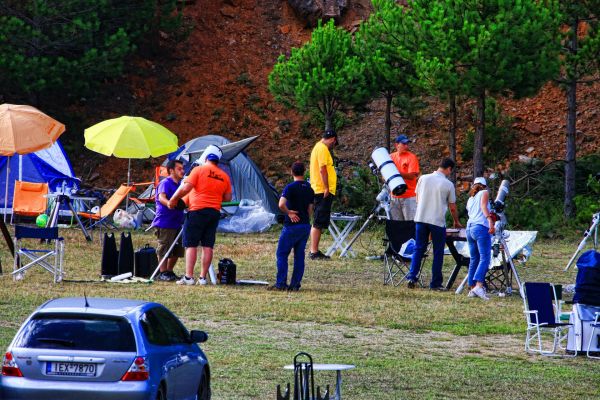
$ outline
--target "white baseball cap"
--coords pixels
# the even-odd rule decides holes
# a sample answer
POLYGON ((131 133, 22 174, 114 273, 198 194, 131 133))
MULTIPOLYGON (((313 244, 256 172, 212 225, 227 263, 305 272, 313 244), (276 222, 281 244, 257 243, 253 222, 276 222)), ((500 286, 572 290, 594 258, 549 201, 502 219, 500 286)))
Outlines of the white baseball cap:
POLYGON ((483 177, 478 177, 474 179, 473 184, 480 184, 484 186, 487 186, 486 179, 483 177))

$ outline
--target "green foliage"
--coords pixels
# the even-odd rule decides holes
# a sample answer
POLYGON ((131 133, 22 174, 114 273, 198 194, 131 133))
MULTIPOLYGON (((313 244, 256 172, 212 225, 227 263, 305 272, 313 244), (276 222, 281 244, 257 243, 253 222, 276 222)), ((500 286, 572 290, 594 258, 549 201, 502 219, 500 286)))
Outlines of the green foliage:
POLYGON ((354 52, 352 48, 352 38, 348 32, 340 28, 335 27, 333 19, 324 25, 320 24, 313 32, 310 41, 300 48, 293 48, 289 58, 281 55, 269 76, 269 89, 277 101, 289 107, 294 107, 306 115, 315 109, 324 116, 326 128, 330 127, 335 114, 347 107, 362 103, 368 98, 368 89, 365 76, 365 64, 354 52))
POLYGON ((338 176, 338 188, 335 196, 340 200, 334 203, 335 207, 346 212, 350 211, 365 216, 370 214, 375 203, 376 197, 379 191, 379 178, 373 175, 367 167, 354 166, 346 173, 340 173, 338 176))
MULTIPOLYGON (((578 211, 576 220, 566 220, 563 214, 562 209, 564 190, 564 171, 562 163, 554 163, 546 165, 538 160, 528 164, 516 163, 512 164, 508 172, 504 178, 512 182, 507 203, 506 212, 511 229, 519 229, 538 230, 542 235, 550 237, 562 236, 565 229, 570 230, 587 226, 591 220, 592 214, 600 210, 600 183, 594 177, 600 170, 600 154, 596 154, 585 157, 578 161, 576 175, 576 190, 578 194, 575 198, 578 211)), ((488 183, 494 196, 500 181, 489 179, 488 183)))
POLYGON ((89 93, 92 88, 104 80, 122 74, 125 60, 151 32, 177 25, 181 17, 180 13, 174 15, 175 1, 139 0, 29 0, 25 1, 5 1, 0 6, 0 85, 19 94, 34 95, 46 94, 54 98, 89 93))
MULTIPOLYGON (((486 136, 486 145, 483 151, 483 158, 486 165, 492 166, 507 159, 509 155, 509 145, 514 138, 514 132, 512 128, 512 124, 513 120, 503 112, 502 107, 493 99, 491 98, 486 101, 485 118, 486 124, 485 128, 486 136)), ((471 160, 473 156, 474 142, 475 133, 471 128, 467 133, 462 150, 462 156, 464 160, 471 160)))

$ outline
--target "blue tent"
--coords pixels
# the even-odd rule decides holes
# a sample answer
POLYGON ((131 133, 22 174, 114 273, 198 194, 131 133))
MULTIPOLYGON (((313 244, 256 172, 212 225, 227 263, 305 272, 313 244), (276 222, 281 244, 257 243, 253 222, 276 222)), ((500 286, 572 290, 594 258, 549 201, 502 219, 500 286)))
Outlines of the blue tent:
POLYGON ((41 150, 37 152, 25 155, 15 155, 9 158, 5 157, 0 157, 0 208, 4 209, 5 194, 7 159, 10 159, 10 168, 8 180, 8 198, 7 207, 11 210, 15 179, 30 182, 48 182, 50 192, 60 191, 64 188, 79 188, 80 180, 75 177, 71 164, 63 148, 58 141, 54 145, 47 149, 41 150))

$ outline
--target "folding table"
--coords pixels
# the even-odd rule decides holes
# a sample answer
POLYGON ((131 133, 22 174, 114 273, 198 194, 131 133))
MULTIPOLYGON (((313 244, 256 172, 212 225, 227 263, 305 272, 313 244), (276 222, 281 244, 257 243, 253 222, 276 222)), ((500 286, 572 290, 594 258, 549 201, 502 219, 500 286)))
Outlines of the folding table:
MULTIPOLYGON (((361 218, 361 216, 355 215, 348 215, 335 213, 331 215, 329 228, 328 228, 331 235, 334 240, 333 244, 329 247, 325 253, 328 257, 332 255, 340 248, 340 252, 348 246, 348 236, 356 224, 361 218), (339 222, 345 222, 345 225, 341 230, 337 224, 339 222)), ((356 255, 350 247, 347 251, 340 254, 340 257, 347 255, 348 251, 354 258, 356 255)))
MULTIPOLYGON (((345 370, 350 370, 355 368, 355 365, 343 364, 313 364, 312 366, 314 371, 336 371, 336 389, 333 395, 332 400, 341 400, 342 398, 341 391, 342 393, 342 377, 341 373, 345 370)), ((294 365, 287 365, 283 368, 289 370, 294 370, 294 365)))

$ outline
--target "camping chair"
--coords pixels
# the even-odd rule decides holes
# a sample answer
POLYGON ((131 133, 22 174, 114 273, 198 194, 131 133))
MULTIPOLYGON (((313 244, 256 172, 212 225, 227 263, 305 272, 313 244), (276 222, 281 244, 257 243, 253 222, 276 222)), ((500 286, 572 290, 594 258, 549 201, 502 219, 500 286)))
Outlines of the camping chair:
MULTIPOLYGON (((524 311, 527 321, 527 326, 525 344, 525 348, 526 352, 538 353, 547 356, 561 356, 555 352, 559 348, 564 349, 561 343, 567 336, 563 331, 573 324, 560 322, 560 315, 555 312, 555 304, 559 304, 554 287, 549 283, 526 282, 523 284, 524 294, 524 311), (548 333, 552 335, 552 345, 551 350, 544 350, 542 343, 542 333, 548 333), (532 341, 537 342, 532 349, 532 341)), ((573 356, 578 355, 576 350, 573 356)))
MULTIPOLYGON (((383 258, 384 264, 384 275, 383 279, 384 285, 390 284, 396 287, 406 281, 406 276, 410 269, 410 265, 412 257, 412 251, 408 249, 409 241, 415 237, 415 225, 414 221, 402 221, 386 220, 385 231, 384 246, 386 247, 383 258)), ((429 251, 429 246, 423 258, 423 259, 417 280, 420 286, 424 287, 422 272, 424 263, 429 251)))
MULTIPOLYGON (((156 213, 153 207, 156 200, 156 194, 158 186, 161 180, 168 176, 166 167, 161 165, 155 168, 154 179, 152 182, 131 183, 132 186, 137 187, 144 185, 148 187, 142 192, 143 198, 139 195, 134 197, 130 195, 128 199, 132 202, 131 205, 136 213, 140 211, 145 213, 146 209, 150 213, 151 219, 155 217, 156 213)), ((127 212, 133 212, 129 208, 127 212)))
POLYGON ((15 280, 19 280, 23 278, 24 272, 37 264, 53 275, 53 281, 56 283, 61 281, 63 277, 64 242, 63 238, 58 236, 58 227, 48 228, 39 228, 15 225, 15 244, 14 267, 12 274, 15 280), (45 243, 53 244, 50 248, 42 249, 30 249, 23 247, 22 239, 38 239, 45 243), (31 261, 23 266, 24 259, 31 261))
POLYGON ((108 219, 122 202, 126 199, 127 195, 131 192, 134 186, 128 186, 123 184, 117 189, 100 209, 98 213, 93 213, 79 212, 78 215, 88 219, 88 224, 87 228, 91 229, 97 226, 104 226, 108 228, 116 228, 108 219))
POLYGON ((11 224, 13 224, 13 218, 15 214, 25 216, 36 217, 46 212, 47 206, 48 183, 35 183, 16 180, 14 185, 13 210, 11 217, 11 224))

